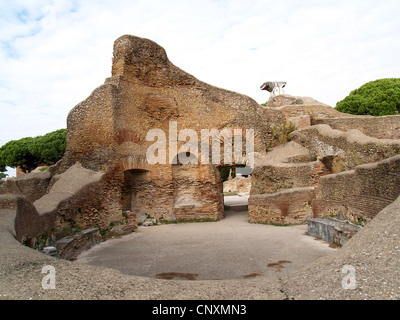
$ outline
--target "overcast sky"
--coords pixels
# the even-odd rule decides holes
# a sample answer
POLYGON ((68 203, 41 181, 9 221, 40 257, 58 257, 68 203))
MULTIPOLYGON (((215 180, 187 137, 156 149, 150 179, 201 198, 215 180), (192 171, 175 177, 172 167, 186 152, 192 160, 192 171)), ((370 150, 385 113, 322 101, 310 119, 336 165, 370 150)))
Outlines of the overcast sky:
POLYGON ((286 1, 254 0, 115 0, 111 1, 73 0, 0 0, 0 146, 8 141, 24 137, 41 135, 65 127, 67 114, 76 104, 83 100, 111 74, 113 40, 126 33, 150 39, 164 47, 172 63, 201 80, 215 86, 245 94, 262 104, 268 100, 269 92, 259 90, 264 81, 287 81, 285 93, 298 96, 310 96, 333 107, 351 91, 366 82, 382 78, 400 77, 400 1, 340 0, 290 0, 286 1))

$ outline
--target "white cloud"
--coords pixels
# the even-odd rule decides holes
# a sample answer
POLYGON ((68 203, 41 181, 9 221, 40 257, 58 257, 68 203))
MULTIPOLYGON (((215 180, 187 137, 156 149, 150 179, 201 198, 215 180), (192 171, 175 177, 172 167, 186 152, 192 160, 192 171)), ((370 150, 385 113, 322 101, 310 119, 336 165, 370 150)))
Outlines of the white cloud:
POLYGON ((215 0, 193 1, 183 0, 165 1, 143 0, 89 1, 48 0, 12 1, 0 0, 0 69, 0 145, 12 139, 43 134, 66 126, 66 116, 71 108, 85 98, 110 75, 113 40, 124 34, 131 34, 151 39, 165 48, 171 61, 180 68, 213 85, 246 94, 261 103, 268 99, 269 93, 258 89, 264 81, 275 80, 287 81, 286 92, 294 95, 309 96, 333 106, 352 90, 366 82, 385 77, 398 77, 400 73, 398 58, 400 54, 400 22, 398 15, 400 4, 397 0, 367 1, 340 0, 334 1, 263 1, 215 0))

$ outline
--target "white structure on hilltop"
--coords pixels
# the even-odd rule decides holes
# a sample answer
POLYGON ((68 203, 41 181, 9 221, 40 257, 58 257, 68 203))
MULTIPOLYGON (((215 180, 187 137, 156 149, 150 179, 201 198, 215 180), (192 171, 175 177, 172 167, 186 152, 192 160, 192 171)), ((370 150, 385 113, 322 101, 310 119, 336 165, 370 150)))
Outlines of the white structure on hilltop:
POLYGON ((284 94, 284 92, 283 88, 285 87, 286 83, 287 82, 277 81, 268 81, 270 82, 266 82, 261 85, 261 90, 266 90, 270 92, 271 92, 271 97, 272 97, 284 94))

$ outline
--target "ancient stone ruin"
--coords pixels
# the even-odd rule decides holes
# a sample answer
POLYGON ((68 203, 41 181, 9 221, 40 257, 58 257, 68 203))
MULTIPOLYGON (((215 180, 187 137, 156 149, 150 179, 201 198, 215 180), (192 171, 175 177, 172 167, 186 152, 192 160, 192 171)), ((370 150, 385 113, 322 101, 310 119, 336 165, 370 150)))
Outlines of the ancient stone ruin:
MULTIPOLYGON (((264 88, 273 93, 266 106, 262 106, 249 97, 209 85, 181 70, 170 62, 164 49, 150 40, 124 34, 115 41, 111 75, 83 101, 70 111, 67 121, 67 148, 63 159, 45 171, 28 174, 3 182, 0 186, 0 210, 16 212, 12 233, 18 241, 34 246, 34 240, 50 234, 58 236, 63 229, 77 227, 81 230, 95 228, 121 234, 132 231, 144 217, 160 221, 205 219, 218 220, 224 218, 223 187, 219 170, 225 166, 248 166, 247 158, 250 154, 244 149, 224 162, 222 156, 218 163, 199 161, 210 156, 210 152, 187 142, 186 129, 202 138, 203 130, 217 129, 218 151, 232 150, 233 141, 245 141, 245 130, 254 130, 254 147, 251 153, 254 158, 248 207, 249 222, 275 224, 303 224, 315 218, 335 220, 359 227, 366 225, 381 211, 400 196, 400 116, 373 117, 344 114, 309 97, 294 97, 280 92, 285 83, 265 84, 264 88), (149 139, 148 134, 154 128, 166 133, 166 163, 149 163, 147 153, 157 139, 149 139), (183 164, 183 160, 189 160, 190 164, 183 164)), ((212 147, 211 135, 206 141, 212 147)))
MULTIPOLYGON (((182 130, 191 129, 200 137, 203 129, 217 129, 220 152, 232 144, 234 132, 244 135, 246 129, 254 129, 254 161, 249 202, 249 221, 256 223, 301 224, 311 217, 336 216, 340 211, 347 220, 357 223, 366 223, 400 194, 397 156, 400 152, 400 124, 398 116, 374 117, 343 114, 311 98, 286 96, 279 90, 285 86, 286 82, 265 82, 261 88, 273 93, 265 108, 244 95, 210 86, 176 67, 170 62, 164 49, 150 40, 125 35, 115 41, 111 76, 86 99, 71 110, 67 120, 68 131, 66 153, 61 161, 46 171, 26 175, 4 182, 0 188, 1 192, 21 195, 32 203, 32 210, 37 210, 37 219, 20 212, 17 237, 22 241, 41 234, 50 229, 60 230, 72 224, 84 229, 95 227, 102 229, 118 225, 135 227, 146 216, 157 221, 167 220, 222 219, 224 215, 223 188, 219 171, 225 162, 203 164, 199 159, 211 156, 202 150, 196 154, 187 148, 186 137, 181 138, 182 130), (166 134, 166 163, 149 164, 146 153, 156 139, 148 140, 147 133, 155 127, 166 134), (181 164, 180 156, 192 158, 197 163, 181 164), (35 226, 26 222, 30 218, 46 221, 35 226)), ((234 155, 228 165, 246 165, 245 161, 236 164, 234 155)), ((117 227, 114 232, 122 232, 133 228, 117 227)), ((207 142, 212 146, 211 137, 207 142)))
MULTIPOLYGON (((72 223, 83 228, 97 227, 103 229, 113 225, 136 225, 137 219, 145 215, 157 220, 222 219, 224 214, 222 181, 218 169, 225 165, 223 156, 220 163, 181 164, 180 160, 191 151, 184 150, 185 140, 178 137, 185 129, 193 130, 200 138, 203 129, 217 130, 219 134, 215 138, 222 142, 219 150, 224 150, 224 141, 233 139, 234 132, 240 132, 239 140, 245 139, 246 129, 255 130, 254 151, 265 153, 267 141, 271 131, 271 120, 277 122, 284 121, 279 111, 265 112, 264 108, 249 97, 214 87, 202 82, 173 65, 168 59, 164 49, 152 41, 132 36, 123 36, 115 41, 112 69, 112 75, 85 100, 71 110, 67 120, 67 148, 63 159, 47 171, 23 176, 14 180, 6 181, 1 187, 1 192, 17 194, 25 197, 32 203, 42 220, 45 215, 47 223, 42 229, 18 231, 18 239, 24 240, 51 229, 61 230, 72 223), (149 130, 157 128, 166 134, 167 163, 148 164, 145 153, 154 142, 146 138, 149 130)), ((202 152, 188 156, 200 159, 209 156, 202 152)), ((231 158, 229 165, 236 164, 237 156, 231 158)), ((210 153, 213 141, 210 137, 210 153)))

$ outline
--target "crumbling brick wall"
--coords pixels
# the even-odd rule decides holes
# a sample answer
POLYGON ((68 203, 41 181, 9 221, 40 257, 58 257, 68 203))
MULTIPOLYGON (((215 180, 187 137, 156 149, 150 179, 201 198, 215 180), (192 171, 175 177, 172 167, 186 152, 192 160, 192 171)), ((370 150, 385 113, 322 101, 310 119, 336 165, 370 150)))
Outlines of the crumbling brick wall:
POLYGON ((384 208, 395 200, 400 194, 400 155, 398 155, 376 163, 361 165, 352 170, 340 173, 324 176, 320 178, 315 200, 313 202, 313 217, 335 216, 341 213, 354 222, 366 222, 370 220, 384 208))
POLYGON ((31 238, 41 234, 55 227, 56 223, 56 217, 54 213, 48 213, 40 216, 36 209, 28 199, 22 196, 16 195, 8 194, 6 195, 0 195, 0 209, 12 209, 16 210, 15 224, 14 225, 16 239, 21 242, 28 242, 31 238))
MULTIPOLYGON (((202 129, 255 129, 255 151, 265 152, 266 146, 265 139, 269 136, 271 123, 282 120, 282 113, 278 110, 267 110, 249 97, 204 83, 173 65, 169 60, 164 49, 150 40, 127 35, 117 39, 114 44, 112 75, 84 101, 72 109, 68 116, 68 141, 64 158, 59 170, 64 170, 79 161, 84 168, 103 171, 109 180, 100 187, 102 207, 105 220, 109 212, 121 211, 124 207, 128 212, 130 207, 123 202, 133 198, 126 191, 125 172, 132 170, 147 170, 148 178, 135 187, 135 200, 138 204, 135 208, 154 218, 161 219, 190 219, 203 218, 218 219, 223 217, 222 183, 214 165, 200 165, 183 180, 172 163, 149 165, 146 160, 146 151, 153 142, 145 139, 150 129, 161 129, 167 136, 167 155, 169 156, 170 141, 169 128, 171 120, 177 123, 177 130, 188 129, 194 130, 200 139, 202 129), (192 198, 203 205, 176 207, 175 203, 179 200, 183 191, 190 193, 192 198)), ((183 144, 180 140, 178 147, 183 144)))
POLYGON ((303 187, 308 187, 312 185, 312 173, 316 162, 306 162, 308 163, 285 164, 256 167, 252 175, 252 179, 251 194, 265 194, 277 192, 284 189, 287 189, 303 187))
POLYGON ((315 196, 315 192, 313 187, 307 187, 305 188, 297 188, 285 190, 271 194, 254 195, 249 198, 249 222, 257 223, 280 224, 302 224, 308 216, 312 215, 311 207, 311 203, 315 196))

